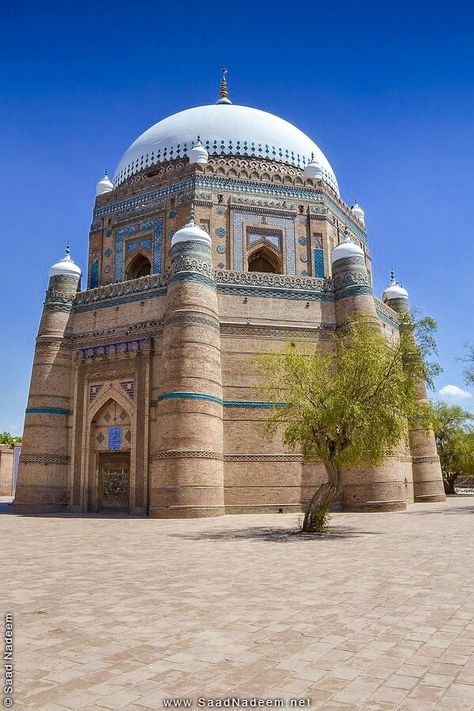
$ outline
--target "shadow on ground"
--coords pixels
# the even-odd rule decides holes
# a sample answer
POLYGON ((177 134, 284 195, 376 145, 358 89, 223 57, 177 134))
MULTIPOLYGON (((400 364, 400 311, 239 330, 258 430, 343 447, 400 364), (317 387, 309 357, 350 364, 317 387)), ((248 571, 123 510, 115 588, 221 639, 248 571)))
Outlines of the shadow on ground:
POLYGON ((368 535, 381 535, 380 531, 365 531, 345 526, 338 526, 321 535, 302 533, 301 531, 293 529, 281 529, 262 527, 252 527, 244 529, 224 529, 210 532, 202 531, 198 533, 189 534, 183 533, 175 533, 176 537, 178 537, 189 540, 201 540, 203 539, 225 541, 240 540, 249 540, 250 539, 286 543, 301 541, 319 541, 323 540, 327 541, 358 537, 368 535))
POLYGON ((100 519, 125 519, 129 520, 140 519, 148 519, 149 517, 142 515, 132 515, 128 513, 114 512, 81 513, 61 512, 37 513, 23 513, 14 511, 11 503, 5 502, 0 502, 0 515, 13 515, 22 518, 61 518, 100 519))

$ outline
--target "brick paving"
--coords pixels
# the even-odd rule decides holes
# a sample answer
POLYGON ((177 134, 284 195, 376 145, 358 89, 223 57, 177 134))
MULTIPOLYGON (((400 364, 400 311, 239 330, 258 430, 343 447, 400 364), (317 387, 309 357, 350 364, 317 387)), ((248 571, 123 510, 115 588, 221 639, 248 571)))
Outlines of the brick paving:
POLYGON ((141 518, 1 515, 0 521, 3 561, 1 589, 4 610, 14 612, 15 630, 16 709, 105 711, 161 709, 164 698, 310 698, 312 708, 337 710, 364 709, 368 711, 397 709, 462 711, 474 709, 474 586, 472 544, 474 497, 451 498, 447 504, 415 505, 406 513, 333 515, 333 534, 320 539, 292 534, 297 517, 293 515, 254 515, 184 521, 163 521, 141 518))

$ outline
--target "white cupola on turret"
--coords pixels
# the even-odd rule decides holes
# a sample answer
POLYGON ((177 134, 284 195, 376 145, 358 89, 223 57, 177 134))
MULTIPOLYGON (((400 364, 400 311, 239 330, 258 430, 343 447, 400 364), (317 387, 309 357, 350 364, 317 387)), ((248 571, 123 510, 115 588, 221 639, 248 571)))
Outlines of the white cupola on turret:
POLYGON ((391 274, 391 278, 389 284, 383 293, 382 299, 384 303, 391 300, 398 299, 404 299, 408 301, 409 296, 407 290, 400 285, 398 283, 395 279, 394 271, 392 269, 391 274))
POLYGON ((360 206, 357 201, 357 199, 355 199, 355 201, 351 208, 351 210, 355 217, 365 226, 365 212, 360 206))
POLYGON ((96 188, 96 196, 98 196, 106 193, 112 191, 114 187, 108 176, 108 171, 106 168, 103 178, 97 183, 96 188))
POLYGON ((351 239, 348 232, 346 232, 342 240, 336 248, 332 251, 331 256, 331 265, 335 262, 340 259, 357 256, 364 257, 364 253, 361 247, 354 243, 351 239))
POLYGON ((305 167, 304 172, 306 176, 320 180, 324 179, 324 175, 322 166, 316 161, 313 154, 311 154, 311 159, 309 163, 305 167))
POLYGON ((49 278, 56 276, 75 276, 81 278, 82 272, 79 266, 75 264, 70 255, 70 247, 68 242, 66 248, 65 255, 60 261, 56 263, 50 268, 49 273, 49 278))
POLYGON ((212 240, 208 233, 194 222, 194 211, 192 208, 189 221, 173 235, 171 242, 171 247, 173 247, 177 244, 189 241, 196 241, 204 243, 210 247, 212 246, 212 240))
POLYGON ((207 150, 202 146, 199 135, 197 138, 197 142, 194 147, 190 149, 188 153, 189 161, 192 164, 196 163, 201 164, 207 164, 209 155, 207 150))

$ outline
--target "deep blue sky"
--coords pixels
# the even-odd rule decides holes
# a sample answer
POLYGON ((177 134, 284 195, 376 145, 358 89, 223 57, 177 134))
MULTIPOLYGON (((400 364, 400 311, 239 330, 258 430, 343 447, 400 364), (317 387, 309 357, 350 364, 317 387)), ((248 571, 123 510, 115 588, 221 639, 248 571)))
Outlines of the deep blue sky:
MULTIPOLYGON (((355 195, 366 211, 377 295, 381 294, 393 264, 401 283, 409 289, 411 303, 438 320, 440 357, 444 370, 437 387, 452 384, 463 387, 461 357, 465 343, 473 340, 473 237, 474 7, 469 2, 340 2, 336 3, 220 2, 86 2, 12 2, 2 8, 0 94, 0 205, 2 248, 0 263, 0 301, 3 325, 0 352, 0 429, 21 432, 34 343, 49 266, 62 255, 66 241, 70 239, 74 259, 84 267, 95 185, 107 165, 112 172, 127 146, 146 128, 173 112, 216 100, 221 66, 226 64, 232 101, 277 113, 309 134, 325 152, 338 177, 342 198, 350 203, 355 195)), ((461 402, 470 407, 474 397, 461 402)))

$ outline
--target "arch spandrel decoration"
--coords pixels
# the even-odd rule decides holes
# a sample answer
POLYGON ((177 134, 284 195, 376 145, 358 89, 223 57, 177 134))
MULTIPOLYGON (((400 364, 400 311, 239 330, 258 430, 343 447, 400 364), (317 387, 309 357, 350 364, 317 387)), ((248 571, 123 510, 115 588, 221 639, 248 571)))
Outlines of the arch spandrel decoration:
POLYGON ((99 452, 112 451, 127 451, 131 449, 132 439, 132 430, 130 414, 111 396, 96 413, 91 422, 93 429, 91 433, 93 439, 92 444, 95 450, 99 452))
POLYGON ((231 269, 242 272, 246 271, 247 263, 247 252, 246 235, 253 230, 258 230, 262 225, 262 217, 265 216, 265 226, 267 230, 274 229, 282 234, 282 273, 290 275, 296 275, 296 238, 295 221, 293 216, 276 216, 241 210, 234 210, 232 216, 232 262, 231 269))
POLYGON ((133 389, 133 380, 122 380, 106 383, 94 383, 89 385, 89 406, 88 419, 91 423, 95 418, 97 414, 110 399, 114 400, 128 415, 131 423, 134 418, 133 389), (123 387, 125 382, 128 387, 123 387))

